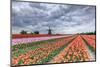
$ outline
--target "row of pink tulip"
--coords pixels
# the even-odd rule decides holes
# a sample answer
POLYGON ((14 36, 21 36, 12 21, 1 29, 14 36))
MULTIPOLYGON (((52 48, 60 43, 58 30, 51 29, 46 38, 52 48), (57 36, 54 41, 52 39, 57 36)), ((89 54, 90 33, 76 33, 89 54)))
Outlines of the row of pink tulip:
POLYGON ((20 44, 24 43, 28 43, 40 41, 52 39, 60 38, 65 37, 70 35, 65 35, 67 36, 53 36, 41 37, 29 38, 22 38, 16 39, 12 39, 12 45, 20 44))

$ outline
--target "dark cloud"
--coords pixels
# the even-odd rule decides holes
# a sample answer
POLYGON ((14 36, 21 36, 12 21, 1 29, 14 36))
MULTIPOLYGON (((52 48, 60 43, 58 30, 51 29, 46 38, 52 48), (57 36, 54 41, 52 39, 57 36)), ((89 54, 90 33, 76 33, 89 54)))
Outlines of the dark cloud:
POLYGON ((12 4, 12 32, 15 33, 19 33, 19 31, 24 30, 22 29, 29 31, 29 32, 33 31, 33 32, 37 30, 41 32, 39 33, 47 33, 48 26, 52 26, 51 27, 53 31, 53 33, 76 33, 81 32, 94 31, 95 29, 95 6, 78 5, 71 5, 55 4, 40 3, 36 3, 22 2, 17 2, 13 1, 12 4), (84 29, 88 28, 87 29, 87 30, 84 29), (87 27, 89 26, 90 28, 87 27))

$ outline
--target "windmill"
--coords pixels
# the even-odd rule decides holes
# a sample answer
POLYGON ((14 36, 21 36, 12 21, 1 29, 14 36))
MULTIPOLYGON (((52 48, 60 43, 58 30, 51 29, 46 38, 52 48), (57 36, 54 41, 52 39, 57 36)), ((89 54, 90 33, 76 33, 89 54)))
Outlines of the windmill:
POLYGON ((47 34, 51 35, 52 33, 51 25, 49 23, 48 25, 44 25, 42 26, 49 28, 45 31, 48 31, 47 34))
POLYGON ((52 31, 49 25, 48 34, 51 35, 52 33, 52 31))

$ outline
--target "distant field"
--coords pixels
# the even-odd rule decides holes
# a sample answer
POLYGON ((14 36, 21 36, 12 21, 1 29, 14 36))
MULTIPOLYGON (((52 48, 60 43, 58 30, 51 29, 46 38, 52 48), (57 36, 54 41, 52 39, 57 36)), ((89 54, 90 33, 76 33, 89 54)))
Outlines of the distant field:
POLYGON ((41 64, 56 63, 71 62, 88 61, 95 61, 95 55, 96 45, 95 41, 96 39, 95 35, 35 35, 37 36, 33 35, 13 35, 12 42, 12 64, 15 65, 24 65, 37 64, 41 64))

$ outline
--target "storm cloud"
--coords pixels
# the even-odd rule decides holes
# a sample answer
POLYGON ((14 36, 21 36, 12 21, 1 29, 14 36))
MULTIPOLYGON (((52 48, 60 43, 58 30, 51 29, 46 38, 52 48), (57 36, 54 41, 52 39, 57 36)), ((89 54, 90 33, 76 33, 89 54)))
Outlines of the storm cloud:
POLYGON ((85 32, 90 32, 95 31, 95 6, 85 5, 77 5, 57 4, 47 3, 43 3, 27 2, 17 2, 13 1, 12 4, 12 15, 11 19, 12 27, 12 32, 13 34, 18 33, 22 30, 25 30, 29 32, 39 31, 42 34, 46 34, 48 29, 48 26, 50 26, 52 30, 53 33, 56 34, 71 34, 85 32))

